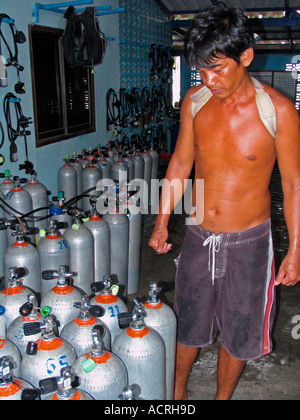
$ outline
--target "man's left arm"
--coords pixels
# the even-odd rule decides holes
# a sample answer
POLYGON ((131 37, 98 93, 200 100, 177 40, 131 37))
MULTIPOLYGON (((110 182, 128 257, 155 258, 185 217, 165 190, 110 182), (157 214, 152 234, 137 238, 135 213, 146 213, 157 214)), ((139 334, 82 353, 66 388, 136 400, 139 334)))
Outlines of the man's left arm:
POLYGON ((283 193, 284 193, 284 213, 289 235, 290 244, 288 253, 281 266, 276 281, 276 286, 281 284, 287 286, 293 286, 300 282, 300 118, 292 102, 284 101, 277 107, 278 131, 275 142, 279 168, 281 173, 283 193))

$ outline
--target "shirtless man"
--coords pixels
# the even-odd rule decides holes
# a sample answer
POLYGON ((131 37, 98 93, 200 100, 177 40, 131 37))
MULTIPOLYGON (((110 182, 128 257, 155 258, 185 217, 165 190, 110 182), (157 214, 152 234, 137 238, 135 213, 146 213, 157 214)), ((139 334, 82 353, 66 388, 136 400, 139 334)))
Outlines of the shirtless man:
MULTIPOLYGON (((181 113, 181 127, 176 148, 167 171, 166 180, 180 179, 182 183, 188 178, 195 162, 195 179, 204 179, 204 220, 197 219, 197 211, 193 215, 195 224, 188 227, 179 262, 176 281, 175 309, 178 319, 178 331, 175 400, 187 399, 186 386, 191 369, 200 348, 212 343, 219 330, 222 338, 218 363, 218 382, 216 400, 227 400, 231 398, 246 361, 257 359, 272 351, 271 333, 275 310, 275 285, 295 286, 300 280, 300 126, 298 114, 293 103, 269 86, 262 85, 275 107, 277 118, 277 131, 274 139, 259 116, 255 98, 256 91, 247 70, 254 57, 254 39, 248 20, 240 10, 219 4, 202 13, 195 18, 186 38, 185 56, 190 66, 195 66, 200 73, 203 83, 213 95, 197 114, 192 116, 193 99, 204 86, 191 88, 184 100, 181 113), (275 279, 275 273, 270 221, 271 205, 269 186, 272 171, 277 158, 280 169, 284 194, 284 209, 290 240, 290 248, 275 279)), ((170 196, 162 194, 159 213, 149 245, 159 254, 170 252, 171 246, 168 242, 168 224, 170 215, 185 190, 173 190, 170 196)))

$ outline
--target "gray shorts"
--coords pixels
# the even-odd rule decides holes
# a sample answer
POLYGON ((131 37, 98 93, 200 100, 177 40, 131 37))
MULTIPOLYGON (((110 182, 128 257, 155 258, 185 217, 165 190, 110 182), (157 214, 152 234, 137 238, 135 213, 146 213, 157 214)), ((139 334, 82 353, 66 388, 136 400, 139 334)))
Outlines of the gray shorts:
POLYGON ((275 314, 275 267, 271 227, 271 221, 269 220, 260 226, 240 233, 216 235, 206 231, 197 225, 189 226, 186 235, 179 259, 176 279, 175 310, 178 320, 178 343, 188 347, 201 348, 213 343, 219 331, 223 346, 229 354, 240 360, 254 360, 268 354, 272 351, 271 332, 275 314))

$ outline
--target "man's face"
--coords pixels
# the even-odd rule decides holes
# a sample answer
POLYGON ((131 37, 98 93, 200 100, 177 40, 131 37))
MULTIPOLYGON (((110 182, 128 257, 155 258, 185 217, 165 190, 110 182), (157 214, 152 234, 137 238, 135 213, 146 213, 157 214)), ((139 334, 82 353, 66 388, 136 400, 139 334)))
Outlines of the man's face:
POLYGON ((212 94, 221 99, 225 99, 229 97, 237 91, 241 84, 243 80, 246 73, 246 68, 241 60, 241 65, 231 58, 225 57, 213 59, 208 67, 198 69, 200 75, 202 79, 204 85, 208 87, 211 90, 212 94))

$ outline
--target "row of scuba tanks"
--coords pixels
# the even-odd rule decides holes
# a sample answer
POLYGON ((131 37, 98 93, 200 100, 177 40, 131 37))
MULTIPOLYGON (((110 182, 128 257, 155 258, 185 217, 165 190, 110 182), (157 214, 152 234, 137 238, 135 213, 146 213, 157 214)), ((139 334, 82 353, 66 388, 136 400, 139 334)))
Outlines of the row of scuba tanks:
MULTIPOLYGON (((23 188, 17 176, 12 180, 8 172, 1 186, 1 244, 7 244, 2 248, 4 287, 0 295, 0 399, 97 399, 101 400, 132 399, 162 400, 173 398, 176 329, 176 318, 174 312, 157 297, 162 288, 155 283, 150 284, 149 299, 142 301, 137 298, 132 301, 133 310, 129 312, 124 300, 128 294, 135 294, 138 289, 139 267, 139 254, 134 255, 135 267, 130 262, 130 244, 140 245, 141 228, 130 237, 132 218, 116 213, 102 216, 96 213, 97 196, 93 196, 95 185, 64 201, 69 191, 64 187, 57 204, 42 203, 40 192, 47 189, 38 182, 34 172, 31 179, 23 188), (90 211, 85 211, 77 205, 89 192, 90 211), (131 270, 135 279, 129 282, 131 270)), ((63 168, 69 169, 74 162, 72 158, 63 168)), ((114 161, 119 164, 120 155, 118 151, 114 161)), ((87 156, 93 164, 90 151, 87 156)))
POLYGON ((60 266, 58 270, 50 270, 43 272, 44 279, 57 279, 57 285, 46 296, 38 307, 36 294, 22 285, 22 277, 27 274, 23 268, 11 268, 11 279, 9 290, 2 291, 3 314, 0 319, 6 321, 6 327, 0 322, 0 400, 136 400, 173 400, 176 336, 177 322, 173 310, 159 299, 159 295, 164 288, 164 284, 150 283, 149 297, 142 300, 134 298, 131 313, 123 300, 117 297, 117 280, 112 276, 105 276, 102 282, 94 283, 91 287, 92 295, 89 297, 77 288, 69 285, 69 279, 77 273, 66 272, 66 267, 60 266))
POLYGON ((141 212, 130 211, 131 207, 137 208, 134 192, 126 190, 125 196, 118 183, 120 169, 128 175, 128 183, 133 178, 143 179, 151 173, 150 180, 157 176, 158 171, 157 167, 158 159, 153 159, 146 149, 142 154, 136 151, 132 153, 136 159, 137 165, 133 164, 134 172, 129 178, 130 166, 124 156, 121 160, 119 149, 112 151, 113 155, 109 158, 110 149, 105 153, 98 149, 67 160, 58 173, 58 183, 59 197, 53 197, 53 202, 49 204, 47 188, 37 180, 36 173, 32 173, 31 180, 23 186, 20 179, 16 177, 12 180, 8 170, 4 175, 5 179, 0 186, 0 278, 4 276, 5 285, 7 285, 9 274, 8 269, 12 266, 24 266, 30 271, 25 284, 44 296, 53 285, 41 280, 41 272, 50 269, 54 269, 61 265, 69 266, 71 270, 77 272, 76 285, 88 294, 90 283, 101 280, 108 273, 116 274, 124 296, 137 293, 139 284, 140 266, 140 253, 142 218, 141 212), (111 189, 117 198, 116 205, 120 204, 119 196, 125 197, 126 212, 110 211, 103 215, 98 213, 97 208, 98 199, 97 184, 102 179, 112 180, 111 189), (101 172, 96 163, 96 157, 106 171, 101 172), (110 163, 109 159, 113 159, 114 163, 110 163))

